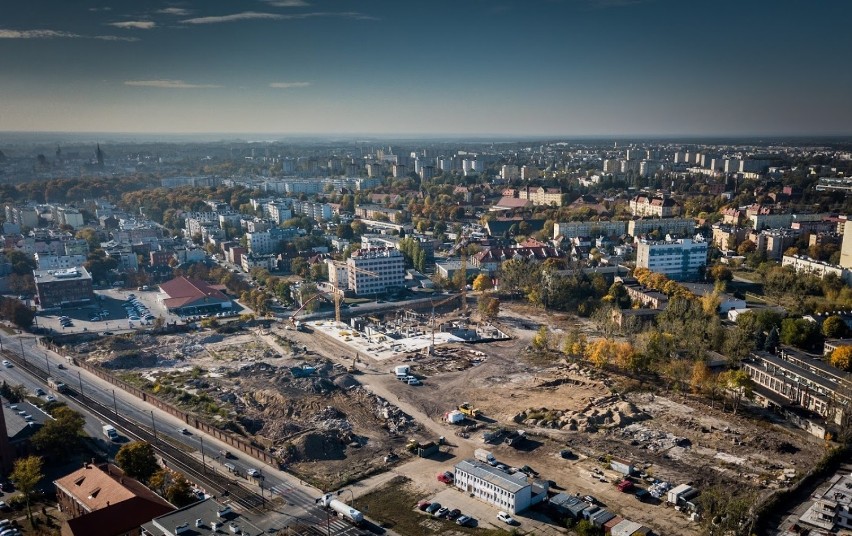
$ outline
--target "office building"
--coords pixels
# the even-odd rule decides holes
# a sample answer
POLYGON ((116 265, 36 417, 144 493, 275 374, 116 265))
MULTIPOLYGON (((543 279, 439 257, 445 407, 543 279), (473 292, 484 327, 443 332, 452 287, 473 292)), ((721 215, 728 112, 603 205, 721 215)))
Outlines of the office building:
POLYGON ((526 510, 531 506, 547 499, 547 485, 540 483, 531 484, 523 473, 509 473, 473 459, 467 459, 456 464, 454 468, 454 480, 453 485, 464 492, 483 501, 491 504, 499 509, 513 514, 526 510))
POLYGON ((699 278, 707 262, 708 244, 697 235, 696 239, 683 239, 656 241, 641 240, 637 245, 636 266, 647 269, 656 273, 662 273, 670 279, 677 281, 694 280, 699 278))
POLYGON ((381 294, 393 289, 403 287, 405 278, 405 262, 402 253, 395 249, 363 249, 353 252, 352 256, 347 260, 348 278, 348 288, 359 295, 381 294))
POLYGON ((44 309, 92 303, 95 299, 91 276, 83 266, 68 269, 50 270, 33 270, 39 306, 44 309))

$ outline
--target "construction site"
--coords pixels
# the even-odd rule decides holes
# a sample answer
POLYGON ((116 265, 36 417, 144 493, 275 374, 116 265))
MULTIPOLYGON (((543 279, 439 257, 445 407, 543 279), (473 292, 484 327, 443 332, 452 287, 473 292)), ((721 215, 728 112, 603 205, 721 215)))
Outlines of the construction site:
POLYGON ((404 464, 414 487, 426 493, 435 490, 435 468, 447 469, 483 446, 509 467, 531 465, 558 490, 596 496, 613 509, 668 534, 697 534, 697 524, 684 514, 639 501, 612 485, 620 478, 605 462, 613 457, 630 461, 649 489, 687 483, 699 490, 715 485, 748 487, 758 491, 778 487, 807 471, 825 448, 820 442, 778 422, 752 421, 709 406, 707 401, 675 393, 625 390, 624 379, 557 356, 545 359, 531 350, 531 342, 541 324, 556 334, 579 328, 594 338, 594 328, 571 316, 548 316, 521 306, 503 308, 495 323, 479 323, 455 309, 442 314, 401 310, 383 314, 351 318, 346 325, 332 320, 307 322, 300 330, 288 321, 227 333, 206 330, 180 335, 127 334, 80 343, 69 348, 78 358, 103 367, 131 383, 195 413, 210 422, 263 446, 291 471, 327 490, 404 464), (411 459, 441 451, 440 461, 407 465, 411 459))

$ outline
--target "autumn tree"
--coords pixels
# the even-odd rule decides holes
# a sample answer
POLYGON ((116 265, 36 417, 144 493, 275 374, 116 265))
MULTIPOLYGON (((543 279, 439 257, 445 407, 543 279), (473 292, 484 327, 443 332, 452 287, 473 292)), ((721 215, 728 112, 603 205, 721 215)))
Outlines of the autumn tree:
POLYGON ((485 274, 479 274, 475 279, 473 283, 473 290, 481 292, 489 290, 493 287, 493 285, 490 277, 485 274))
POLYGON ((830 354, 830 361, 831 365, 847 372, 852 372, 852 346, 848 345, 838 347, 830 354))
POLYGON ((544 351, 548 349, 550 344, 549 338, 549 334, 548 330, 546 326, 542 325, 536 334, 533 338, 532 343, 533 348, 538 351, 544 351))
POLYGON ((28 456, 17 460, 14 465, 10 478, 19 492, 24 496, 27 510, 27 517, 32 523, 31 499, 38 483, 43 478, 42 469, 43 461, 41 457, 35 456, 28 456))
POLYGON ((159 468, 159 466, 152 446, 146 442, 137 441, 126 444, 120 448, 115 457, 117 465, 129 476, 147 482, 151 477, 159 468))
POLYGON ((753 395, 754 382, 745 370, 739 369, 726 371, 720 374, 720 380, 731 395, 733 406, 733 413, 736 414, 739 406, 743 398, 751 399, 753 395))
POLYGON ((189 481, 185 478, 183 474, 177 473, 171 478, 171 484, 165 489, 165 498, 171 503, 179 508, 181 508, 197 501, 197 499, 193 493, 189 481))
POLYGON ((478 303, 478 310, 481 316, 490 320, 492 320, 499 315, 500 307, 500 301, 498 298, 485 294, 479 296, 478 303))

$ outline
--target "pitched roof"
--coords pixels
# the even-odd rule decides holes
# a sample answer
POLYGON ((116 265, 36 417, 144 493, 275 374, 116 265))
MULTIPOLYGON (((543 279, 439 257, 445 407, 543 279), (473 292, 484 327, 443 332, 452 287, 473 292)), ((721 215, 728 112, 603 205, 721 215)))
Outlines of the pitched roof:
POLYGON ((470 474, 501 489, 506 490, 511 493, 516 493, 525 487, 529 486, 525 476, 522 473, 510 474, 485 464, 473 459, 463 460, 456 464, 455 468, 470 474))
POLYGON ((181 276, 160 285, 160 289, 170 297, 162 301, 168 309, 180 308, 193 303, 197 301, 204 300, 211 303, 230 301, 228 297, 215 287, 203 281, 181 276))
POLYGON ((175 509, 167 504, 153 502, 141 497, 133 497, 123 501, 67 521, 71 534, 77 536, 111 536, 125 534, 149 521, 175 509))

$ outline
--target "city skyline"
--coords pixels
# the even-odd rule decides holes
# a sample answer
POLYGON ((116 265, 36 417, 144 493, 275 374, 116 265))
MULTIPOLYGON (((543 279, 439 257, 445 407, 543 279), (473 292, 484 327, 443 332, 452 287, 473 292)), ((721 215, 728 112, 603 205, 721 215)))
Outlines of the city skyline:
POLYGON ((852 80, 846 54, 852 47, 852 37, 842 27, 852 8, 836 0, 811 5, 801 1, 684 3, 662 0, 580 0, 428 2, 297 0, 69 3, 50 0, 39 6, 18 4, 0 24, 0 131, 319 135, 506 136, 732 136, 843 135, 852 132, 852 106, 843 91, 852 80))

